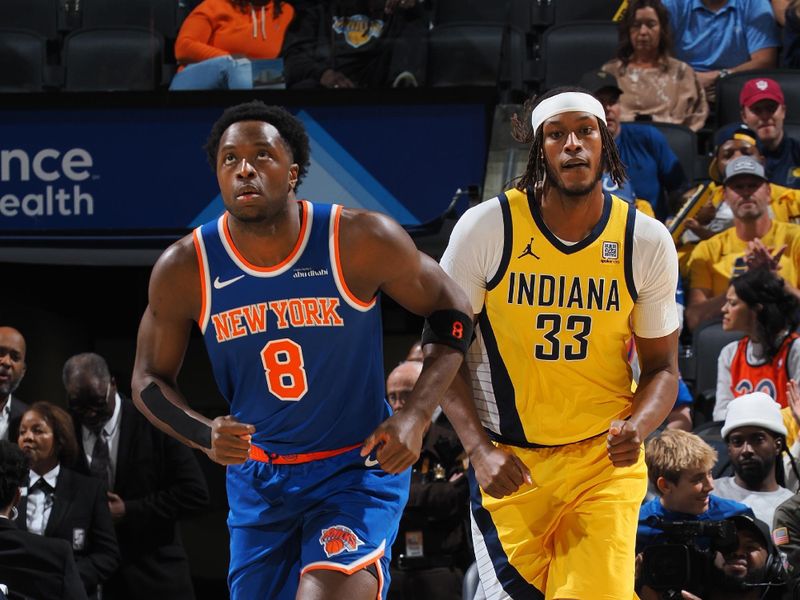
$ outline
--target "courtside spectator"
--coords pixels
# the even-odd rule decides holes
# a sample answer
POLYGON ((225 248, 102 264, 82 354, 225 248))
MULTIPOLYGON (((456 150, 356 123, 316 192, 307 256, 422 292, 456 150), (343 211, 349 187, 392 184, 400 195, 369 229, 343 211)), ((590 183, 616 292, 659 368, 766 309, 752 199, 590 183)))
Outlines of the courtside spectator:
POLYGON ((708 108, 704 90, 691 66, 671 56, 672 40, 668 14, 660 0, 636 0, 629 5, 619 28, 620 44, 616 58, 604 64, 602 70, 614 75, 623 93, 620 98, 620 112, 622 121, 647 120, 685 125, 696 132, 703 126, 708 115, 708 108))
POLYGON ((753 514, 750 508, 741 503, 711 494, 715 487, 711 471, 717 460, 717 452, 695 434, 678 429, 668 429, 647 442, 645 457, 648 470, 648 477, 658 496, 643 504, 640 511, 640 522, 637 533, 637 552, 646 547, 665 540, 663 530, 659 529, 655 520, 674 521, 681 520, 704 521, 718 521, 739 514, 753 514))
POLYGON ((693 66, 710 100, 714 101, 716 81, 731 73, 775 67, 780 40, 777 25, 768 0, 662 0, 669 13, 672 30, 675 34, 675 56, 693 66))
MULTIPOLYGON (((464 470, 464 452, 458 438, 446 418, 442 417, 440 423, 435 417, 424 436, 420 456, 412 469, 409 498, 401 519, 398 534, 392 548, 391 579, 388 600, 415 600, 423 598, 442 600, 460 600, 463 572, 472 561, 466 524, 468 520, 469 489, 464 470)), ((394 411, 401 411, 422 370, 422 362, 409 360, 399 364, 388 376, 386 385, 389 402, 394 411)))
MULTIPOLYGON (((580 85, 594 95, 604 107, 607 127, 614 139, 621 159, 625 166, 629 179, 622 188, 630 184, 635 198, 646 200, 652 206, 657 218, 662 221, 671 213, 668 198, 677 198, 687 186, 687 180, 682 167, 663 134, 654 127, 649 125, 632 123, 621 123, 620 113, 621 109, 620 98, 622 92, 614 76, 604 71, 599 70, 585 73, 581 79, 580 85)), ((604 189, 630 202, 631 198, 622 190, 609 190, 604 178, 604 189)))
POLYGON ((754 392, 736 398, 729 404, 721 434, 726 443, 729 456, 734 472, 734 476, 721 478, 715 481, 716 494, 721 497, 740 502, 750 507, 757 518, 767 523, 772 523, 775 510, 780 504, 792 496, 792 492, 781 485, 784 480, 781 456, 786 446, 787 429, 784 425, 780 406, 768 395, 762 392, 754 392))
POLYGON ((27 406, 13 395, 26 373, 26 341, 20 332, 12 327, 0 326, 0 440, 9 439, 9 433, 15 423, 21 418, 22 414, 27 406))
POLYGON ((766 159, 765 167, 766 175, 769 180, 793 188, 800 188, 800 141, 785 135, 784 124, 787 114, 787 110, 782 89, 777 82, 769 78, 757 78, 746 81, 740 93, 741 119, 757 134, 762 153, 766 159))
POLYGON ((173 79, 170 89, 175 90, 198 89, 249 89, 253 87, 253 72, 251 59, 273 59, 279 56, 286 30, 294 15, 294 9, 289 3, 278 0, 205 0, 191 12, 182 25, 175 44, 175 54, 178 62, 185 66, 173 79))
POLYGON ((780 276, 765 269, 752 269, 734 278, 726 293, 726 302, 722 309, 723 318, 722 325, 725 331, 742 331, 746 336, 723 347, 718 360, 716 394, 713 415, 715 421, 723 421, 726 417, 729 403, 736 397, 753 392, 764 392, 784 407, 788 405, 787 394, 787 384, 790 379, 800 380, 800 343, 796 343, 799 336, 795 331, 800 323, 800 302, 796 296, 785 288, 785 284, 780 276))
POLYGON ((731 279, 751 268, 766 268, 779 273, 790 286, 796 289, 800 275, 800 226, 774 220, 769 213, 770 187, 760 163, 751 157, 740 157, 728 163, 724 184, 724 198, 731 208, 734 216, 734 226, 697 244, 688 262, 690 284, 688 305, 685 316, 687 328, 694 330, 700 322, 720 318, 731 279))
POLYGON ((74 561, 70 544, 61 539, 49 539, 20 529, 13 523, 19 511, 16 506, 21 497, 21 489, 26 485, 28 476, 28 461, 17 445, 5 440, 0 440, 0 581, 19 598, 40 598, 50 600, 86 600, 86 594, 74 561))
POLYGON ((422 4, 416 0, 345 0, 338 2, 315 2, 311 0, 302 0, 295 3, 297 14, 287 33, 284 48, 285 72, 287 87, 294 89, 416 86, 424 68, 424 42, 429 27, 422 4))

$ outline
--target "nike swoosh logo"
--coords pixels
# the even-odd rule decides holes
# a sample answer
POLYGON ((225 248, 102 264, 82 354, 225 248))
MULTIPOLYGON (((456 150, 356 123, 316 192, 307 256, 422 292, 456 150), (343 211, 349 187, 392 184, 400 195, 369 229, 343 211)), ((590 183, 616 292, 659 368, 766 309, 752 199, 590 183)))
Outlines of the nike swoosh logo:
POLYGON ((373 459, 369 457, 367 457, 365 461, 365 465, 368 467, 372 467, 378 465, 379 463, 378 459, 373 459))
POLYGON ((219 290, 241 279, 246 275, 243 274, 236 277, 223 281, 220 280, 219 277, 216 277, 213 283, 214 288, 219 290))

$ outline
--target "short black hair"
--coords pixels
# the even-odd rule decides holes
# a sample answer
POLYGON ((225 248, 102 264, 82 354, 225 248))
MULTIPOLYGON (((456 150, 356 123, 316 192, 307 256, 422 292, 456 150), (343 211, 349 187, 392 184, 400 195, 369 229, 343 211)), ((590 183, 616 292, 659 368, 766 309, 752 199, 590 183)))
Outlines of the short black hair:
POLYGON ((310 158, 310 150, 308 136, 301 121, 282 107, 276 106, 270 106, 258 100, 254 100, 227 108, 213 126, 204 148, 207 154, 212 170, 216 170, 217 154, 221 137, 228 127, 237 122, 246 121, 262 121, 270 124, 277 129, 287 149, 291 153, 293 162, 299 166, 297 183, 295 187, 299 186, 308 169, 310 158))
POLYGON ((25 482, 28 476, 29 466, 27 459, 18 445, 5 440, 0 440, 0 509, 4 510, 11 505, 18 490, 25 482))

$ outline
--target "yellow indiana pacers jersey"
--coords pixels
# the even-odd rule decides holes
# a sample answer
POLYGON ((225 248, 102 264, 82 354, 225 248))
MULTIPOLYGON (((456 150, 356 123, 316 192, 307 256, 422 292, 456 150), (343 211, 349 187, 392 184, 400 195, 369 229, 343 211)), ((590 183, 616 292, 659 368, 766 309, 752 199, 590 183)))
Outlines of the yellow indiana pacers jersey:
POLYGON ((469 359, 479 387, 485 391, 478 403, 482 419, 496 441, 516 445, 561 445, 581 440, 606 432, 612 420, 631 415, 631 372, 625 347, 632 334, 630 320, 636 296, 632 273, 633 230, 636 208, 610 194, 605 196, 602 217, 587 238, 573 245, 564 244, 547 229, 536 201, 523 192, 511 190, 500 196, 505 231, 503 254, 497 274, 488 282, 484 308, 479 317, 480 357, 469 359))

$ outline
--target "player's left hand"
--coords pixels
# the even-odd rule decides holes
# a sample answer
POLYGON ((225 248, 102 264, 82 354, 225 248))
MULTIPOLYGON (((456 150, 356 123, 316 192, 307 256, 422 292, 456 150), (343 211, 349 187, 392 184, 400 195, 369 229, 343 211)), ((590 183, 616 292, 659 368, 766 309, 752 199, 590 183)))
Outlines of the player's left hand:
POLYGON ((424 414, 418 413, 406 407, 381 423, 376 429, 365 441, 361 451, 361 456, 366 457, 377 447, 376 458, 385 472, 392 473, 398 473, 413 465, 418 460, 421 450, 423 436, 429 424, 429 420, 424 414))
POLYGON ((642 441, 637 427, 630 421, 616 420, 611 422, 607 438, 607 449, 609 458, 614 466, 619 467, 623 467, 630 466, 636 463, 640 455, 642 441))

